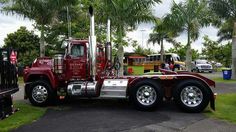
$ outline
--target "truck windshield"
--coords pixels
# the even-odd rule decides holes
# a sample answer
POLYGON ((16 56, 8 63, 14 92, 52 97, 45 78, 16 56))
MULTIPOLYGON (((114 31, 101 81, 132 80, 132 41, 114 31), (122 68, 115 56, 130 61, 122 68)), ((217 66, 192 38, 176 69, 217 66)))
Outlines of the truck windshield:
POLYGON ((172 54, 173 61, 180 61, 180 57, 176 54, 172 54))
POLYGON ((71 48, 71 55, 74 57, 79 57, 84 56, 84 46, 82 45, 73 45, 71 48))

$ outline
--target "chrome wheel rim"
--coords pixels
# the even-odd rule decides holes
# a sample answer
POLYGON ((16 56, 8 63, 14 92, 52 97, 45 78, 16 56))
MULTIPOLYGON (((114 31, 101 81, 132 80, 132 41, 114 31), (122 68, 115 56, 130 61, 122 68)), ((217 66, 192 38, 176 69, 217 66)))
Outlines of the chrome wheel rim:
POLYGON ((194 86, 188 86, 184 88, 183 89, 181 92, 181 100, 183 104, 189 107, 195 107, 199 105, 203 100, 203 94, 202 92, 198 87, 194 86))
POLYGON ((46 101, 48 97, 48 91, 47 90, 44 86, 38 85, 34 87, 32 91, 32 97, 34 100, 35 101, 38 103, 42 103, 46 101))
POLYGON ((146 85, 144 86, 139 87, 139 88, 136 94, 136 97, 139 103, 141 103, 143 105, 147 106, 151 105, 156 101, 157 97, 157 95, 155 89, 153 87, 146 85))

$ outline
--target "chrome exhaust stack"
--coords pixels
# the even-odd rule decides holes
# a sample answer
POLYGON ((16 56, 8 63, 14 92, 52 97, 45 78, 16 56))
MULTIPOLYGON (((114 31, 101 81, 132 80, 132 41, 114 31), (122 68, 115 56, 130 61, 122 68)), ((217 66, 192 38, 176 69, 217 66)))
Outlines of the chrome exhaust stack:
POLYGON ((110 37, 110 19, 108 19, 107 24, 107 42, 105 48, 105 54, 106 60, 108 64, 108 67, 112 66, 111 65, 112 59, 112 49, 110 37))
POLYGON ((93 79, 95 82, 96 70, 96 51, 97 45, 96 43, 95 28, 94 16, 93 7, 91 6, 89 7, 90 21, 90 29, 89 44, 89 48, 90 56, 89 54, 90 66, 90 75, 93 79))

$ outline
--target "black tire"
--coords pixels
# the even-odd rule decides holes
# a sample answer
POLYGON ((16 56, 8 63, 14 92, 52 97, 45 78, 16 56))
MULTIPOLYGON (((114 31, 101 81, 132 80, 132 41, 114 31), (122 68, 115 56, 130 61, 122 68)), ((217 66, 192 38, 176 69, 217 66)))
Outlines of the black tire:
POLYGON ((209 73, 212 73, 214 71, 209 71, 209 73))
POLYGON ((199 69, 195 70, 198 72, 196 73, 200 73, 200 70, 199 69))
MULTIPOLYGON (((131 88, 130 92, 130 96, 129 96, 131 103, 133 103, 134 106, 139 110, 155 110, 156 107, 161 104, 161 103, 163 99, 163 92, 159 84, 153 80, 143 80, 137 83, 131 88), (143 89, 148 88, 153 88, 154 91, 155 89, 156 97, 153 102, 154 103, 152 103, 148 105, 143 105, 145 104, 143 101, 144 104, 141 103, 137 96, 137 92, 142 89, 145 88, 143 89)), ((144 97, 147 98, 149 97, 144 97)))
POLYGON ((41 80, 33 82, 32 83, 28 88, 29 88, 27 94, 29 95, 27 95, 29 98, 30 103, 35 106, 45 106, 54 101, 55 101, 56 97, 56 93, 52 91, 50 84, 47 81, 41 80), (44 87, 43 90, 45 92, 47 92, 47 96, 44 101, 40 102, 42 101, 37 101, 37 98, 36 100, 34 96, 33 98, 33 90, 37 88, 35 87, 39 87, 38 86, 44 87))
MULTIPOLYGON (((183 110, 187 112, 194 113, 198 113, 202 111, 206 108, 209 103, 210 99, 210 89, 205 85, 201 82, 196 80, 186 80, 178 84, 174 91, 173 96, 174 94, 174 99, 178 106, 183 110), (190 105, 190 104, 186 105, 186 101, 184 104, 184 100, 182 101, 181 97, 181 93, 186 87, 191 88, 192 86, 192 89, 198 89, 198 93, 200 90, 202 94, 200 95, 199 93, 198 97, 201 98, 202 101, 197 102, 196 106, 193 105, 195 104, 191 104, 193 106, 187 106, 190 105)), ((191 96, 192 95, 187 95, 190 96, 191 96)), ((183 95, 182 97, 184 98, 183 95)), ((192 97, 188 97, 190 98, 192 97)), ((192 98, 194 98, 193 96, 192 98)), ((196 100, 195 101, 196 103, 196 100)))

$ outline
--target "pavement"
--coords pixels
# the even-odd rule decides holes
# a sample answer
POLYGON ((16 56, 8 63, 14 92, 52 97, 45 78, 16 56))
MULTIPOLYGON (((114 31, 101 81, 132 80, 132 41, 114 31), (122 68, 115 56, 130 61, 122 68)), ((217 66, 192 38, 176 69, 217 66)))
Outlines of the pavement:
POLYGON ((75 100, 59 106, 50 107, 45 115, 40 119, 32 124, 23 126, 14 131, 17 132, 32 132, 30 131, 39 132, 47 131, 54 132, 91 132, 110 132, 114 131, 129 132, 188 132, 197 132, 201 131, 206 132, 236 132, 236 125, 227 122, 209 118, 201 113, 185 113, 178 109, 172 102, 164 103, 160 108, 155 111, 149 112, 138 111, 131 107, 127 100, 75 100))
MULTIPOLYGON (((26 125, 14 130, 16 132, 32 132, 30 131, 39 132, 46 131, 55 132, 78 132, 82 131, 101 132, 119 131, 126 132, 190 132, 188 131, 195 132, 203 131, 206 132, 236 132, 236 125, 223 121, 206 117, 203 113, 185 113, 179 109, 173 102, 164 102, 161 107, 154 111, 150 112, 146 112, 135 110, 130 104, 128 100, 121 100, 99 99, 79 99, 63 103, 57 106, 53 106, 49 107, 45 115, 37 121, 33 122, 32 124, 26 125)), ((217 83, 215 90, 219 94, 236 92, 236 84, 230 83, 217 83)), ((14 97, 15 100, 22 100, 24 91, 22 87, 21 89, 14 97)), ((215 73, 215 75, 209 75, 214 77, 220 75, 219 73, 215 73)), ((209 76, 208 74, 204 74, 204 76, 209 76)))
POLYGON ((16 100, 24 100, 24 84, 19 84, 19 91, 14 94, 13 95, 13 99, 16 100))
MULTIPOLYGON (((216 88, 212 90, 215 92, 219 94, 232 93, 236 93, 236 83, 222 83, 222 82, 220 83, 216 82, 216 88)), ((220 72, 216 72, 212 73, 199 73, 202 75, 206 77, 211 79, 212 78, 218 78, 222 77, 222 73, 220 72)))

